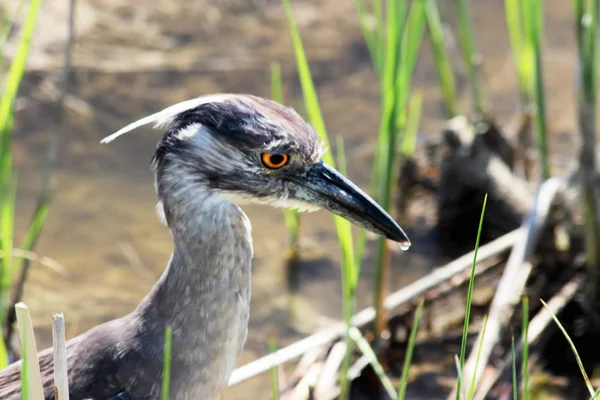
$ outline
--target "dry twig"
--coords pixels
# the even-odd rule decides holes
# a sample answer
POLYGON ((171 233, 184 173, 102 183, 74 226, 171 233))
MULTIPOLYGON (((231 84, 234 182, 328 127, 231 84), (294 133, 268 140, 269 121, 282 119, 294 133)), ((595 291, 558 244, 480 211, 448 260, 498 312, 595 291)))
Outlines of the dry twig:
MULTIPOLYGON (((232 386, 269 370, 275 366, 288 362, 315 348, 323 347, 341 337, 345 331, 345 325, 340 322, 323 331, 319 332, 268 355, 234 370, 228 384, 232 386)), ((446 265, 435 269, 428 275, 392 294, 384 302, 384 307, 389 310, 394 309, 416 299, 429 291, 438 287, 472 266, 473 252, 469 252, 446 265)), ((479 248, 478 257, 478 262, 483 262, 509 249, 523 238, 524 228, 519 228, 479 248)), ((372 321, 375 315, 375 310, 371 307, 361 311, 352 318, 352 326, 362 327, 372 321)))

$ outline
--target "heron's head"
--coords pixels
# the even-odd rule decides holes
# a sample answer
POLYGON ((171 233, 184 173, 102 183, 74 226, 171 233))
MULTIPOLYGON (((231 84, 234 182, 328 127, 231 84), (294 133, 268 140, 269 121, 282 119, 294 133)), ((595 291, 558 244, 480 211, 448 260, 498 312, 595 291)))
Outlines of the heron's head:
POLYGON ((163 138, 158 145, 153 161, 159 195, 163 201, 174 190, 183 193, 191 199, 197 193, 210 192, 237 203, 258 203, 309 211, 324 208, 360 226, 398 242, 406 248, 410 245, 409 239, 397 223, 378 204, 351 182, 321 160, 325 150, 317 134, 295 111, 276 102, 249 95, 220 94, 198 98, 177 104, 151 116, 141 119, 103 140, 107 142, 139 126, 151 123, 167 128, 163 138))

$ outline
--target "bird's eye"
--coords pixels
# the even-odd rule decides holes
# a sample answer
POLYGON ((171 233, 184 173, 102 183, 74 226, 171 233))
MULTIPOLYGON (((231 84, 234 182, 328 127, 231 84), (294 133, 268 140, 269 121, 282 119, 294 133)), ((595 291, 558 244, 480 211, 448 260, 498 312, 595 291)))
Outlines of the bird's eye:
POLYGON ((263 163, 267 168, 272 169, 277 169, 281 168, 286 165, 289 159, 288 155, 284 153, 279 154, 267 153, 262 153, 261 158, 263 163))

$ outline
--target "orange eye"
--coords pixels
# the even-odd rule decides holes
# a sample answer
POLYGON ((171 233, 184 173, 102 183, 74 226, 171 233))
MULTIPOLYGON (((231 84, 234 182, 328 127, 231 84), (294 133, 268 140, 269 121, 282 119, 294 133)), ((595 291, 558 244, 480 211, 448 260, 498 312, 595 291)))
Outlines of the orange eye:
POLYGON ((284 153, 281 154, 263 153, 261 157, 263 163, 267 168, 274 169, 278 169, 286 165, 289 159, 288 155, 284 153))

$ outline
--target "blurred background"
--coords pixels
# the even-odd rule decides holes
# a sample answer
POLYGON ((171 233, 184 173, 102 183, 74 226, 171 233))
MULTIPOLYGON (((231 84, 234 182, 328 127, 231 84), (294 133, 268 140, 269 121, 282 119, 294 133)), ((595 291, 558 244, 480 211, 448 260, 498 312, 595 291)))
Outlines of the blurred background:
MULTIPOLYGON (((22 84, 15 108, 12 153, 18 183, 14 237, 22 239, 28 228, 44 174, 45 156, 54 132, 59 132, 58 156, 51 179, 55 192, 35 252, 56 262, 55 269, 34 262, 25 286, 24 300, 31 309, 39 349, 51 346, 51 311, 65 312, 68 338, 132 310, 160 276, 172 250, 171 236, 155 215, 156 198, 149 163, 161 133, 146 127, 104 146, 99 140, 132 121, 180 101, 216 92, 248 93, 271 98, 271 64, 280 64, 284 102, 306 116, 289 26, 280 0, 137 0, 77 0, 72 58, 62 117, 56 118, 56 103, 61 93, 68 29, 69 1, 43 1, 22 84)), ((253 294, 248 341, 238 365, 243 365, 268 353, 267 338, 274 335, 280 348, 343 318, 339 247, 332 219, 322 211, 302 215, 294 263, 289 263, 288 236, 282 211, 266 207, 244 206, 253 226, 255 253, 252 286, 253 294)), ((337 136, 344 139, 348 177, 368 191, 381 117, 379 79, 372 62, 353 0, 292 0, 292 5, 334 152, 337 136)), ((547 0, 544 4, 543 59, 549 148, 555 174, 569 167, 576 158, 580 139, 577 133, 576 96, 577 49, 571 1, 547 0)), ((501 125, 508 125, 519 111, 519 85, 506 26, 504 1, 479 0, 469 3, 485 89, 487 111, 501 125)), ((436 267, 471 249, 447 246, 437 224, 438 207, 434 197, 420 193, 409 200, 401 220, 414 244, 407 253, 392 247, 388 286, 392 292, 433 271, 436 267)), ((412 89, 423 94, 417 149, 444 129, 448 116, 441 91, 429 34, 426 28, 413 72, 412 89)), ((437 1, 445 32, 446 45, 454 69, 457 101, 464 110, 472 106, 472 98, 457 39, 457 10, 455 0, 437 1)), ((357 291, 357 311, 372 304, 375 239, 369 236, 357 291)), ((228 389, 226 399, 269 398, 269 376, 264 374, 228 389)), ((17 23, 3 49, 9 59, 16 53, 21 25, 17 23)), ((441 301, 437 315, 464 305, 463 295, 441 301)), ((477 220, 463 227, 473 240, 477 232, 477 220)), ((19 0, 2 0, 6 10, 17 10, 19 0)), ((450 347, 448 357, 458 350, 450 347)))

